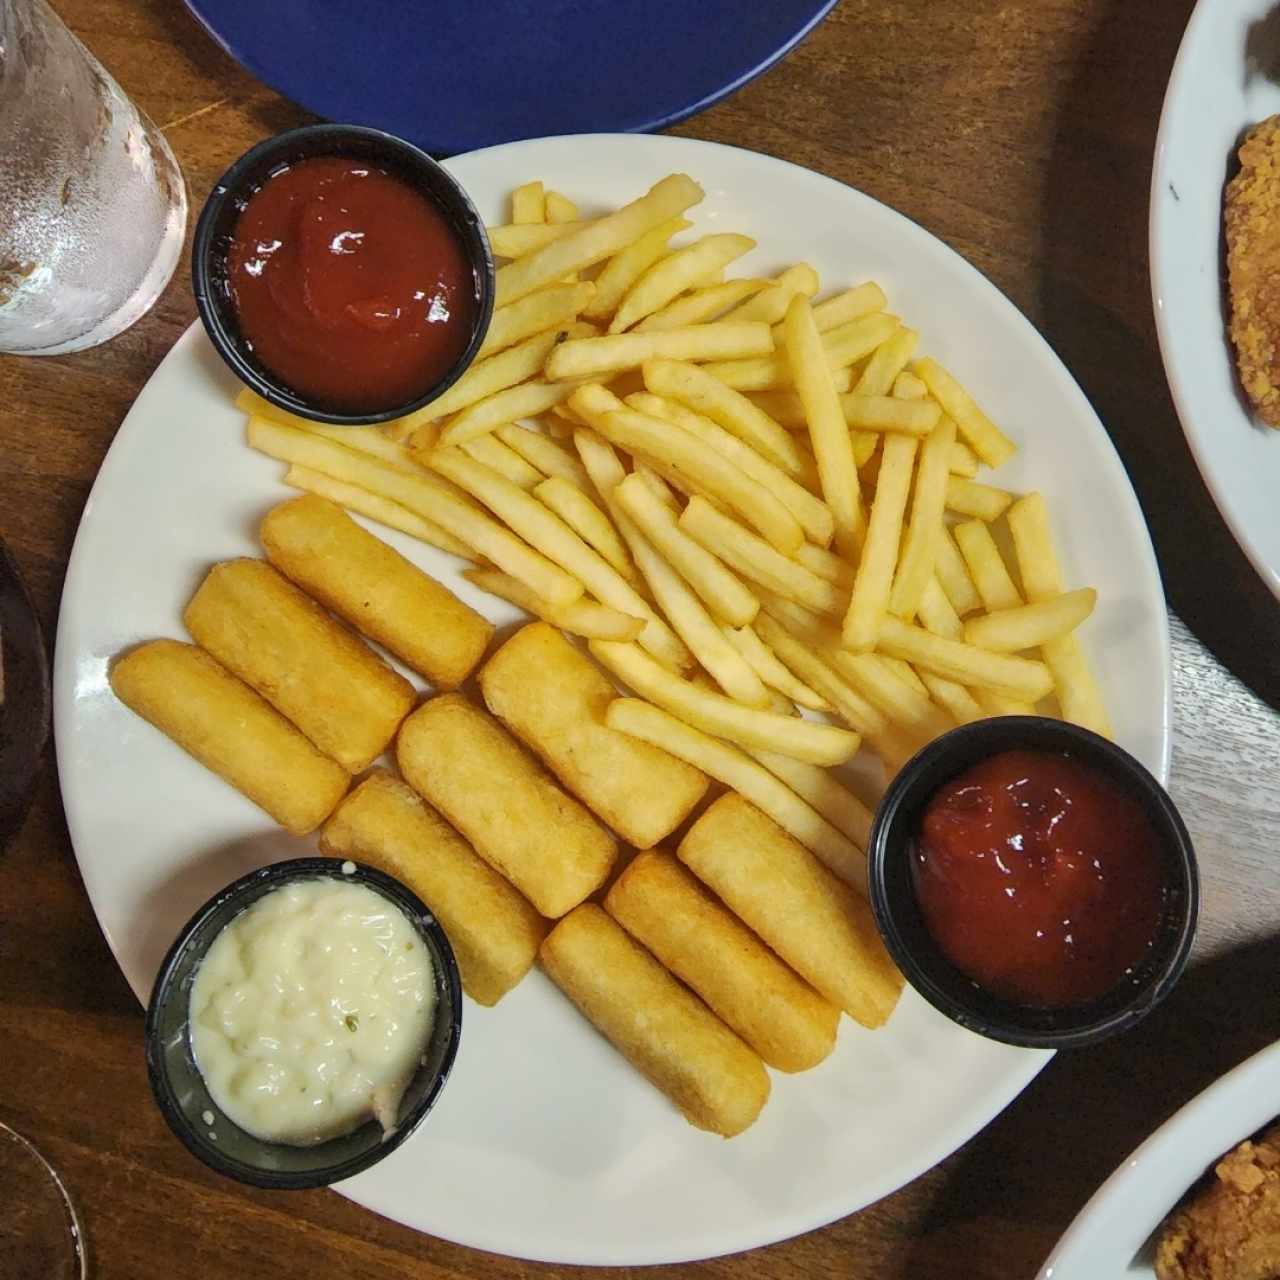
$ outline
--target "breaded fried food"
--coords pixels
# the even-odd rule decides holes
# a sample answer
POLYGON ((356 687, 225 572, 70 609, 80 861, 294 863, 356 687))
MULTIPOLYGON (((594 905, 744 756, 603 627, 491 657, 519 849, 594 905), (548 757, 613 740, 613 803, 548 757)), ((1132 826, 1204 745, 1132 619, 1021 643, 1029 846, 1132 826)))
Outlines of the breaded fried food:
POLYGON ((384 751, 418 698, 412 685, 387 665, 361 640, 264 561, 246 558, 214 565, 184 611, 184 624, 198 644, 270 702, 318 747, 353 774, 362 772, 384 751))
POLYGON ((306 834, 321 824, 346 792, 351 779, 345 770, 322 752, 262 697, 195 645, 163 639, 145 643, 114 661, 108 676, 116 696, 195 758, 248 797, 293 834, 306 834))
POLYGON ((549 926, 510 884, 474 852, 464 839, 407 785, 384 770, 375 770, 345 798, 323 828, 320 847, 325 854, 365 862, 405 882, 437 916, 455 952, 464 991, 481 1005, 492 1006, 528 973, 549 926))
POLYGON ((483 656, 494 626, 443 586, 350 518, 338 505, 310 493, 277 506, 261 521, 260 538, 270 563, 307 593, 438 687, 451 689, 466 679, 483 656))
POLYGON ((1243 1142, 1216 1165, 1213 1180, 1170 1216, 1162 1231, 1156 1251, 1155 1269, 1158 1280, 1271 1280, 1280 1274, 1280 1125, 1274 1125, 1256 1140, 1243 1142))
POLYGON ((1241 383, 1259 418, 1272 427, 1280 427, 1280 114, 1266 119, 1249 131, 1239 149, 1240 171, 1226 186, 1225 227, 1230 303, 1229 334, 1235 349, 1241 383))
POLYGON ((658 748, 606 726, 605 711, 618 692, 597 666, 551 626, 540 621, 523 627, 488 660, 478 679, 487 706, 522 742, 537 754, 562 783, 628 843, 640 849, 651 848, 678 827, 705 793, 709 781, 699 770, 658 748))
POLYGON ((726 794, 710 806, 688 830, 677 851, 679 859, 740 919, 817 991, 869 1029, 886 1023, 898 1000, 904 981, 884 948, 866 900, 834 875, 808 851, 766 815, 735 793, 726 794))
POLYGON ((612 885, 603 903, 609 914, 688 986, 769 1065, 788 1073, 809 1069, 827 1057, 834 1048, 840 1011, 793 972, 726 908, 714 900, 676 859, 664 851, 652 850, 640 853, 612 885))
POLYGON ((693 1126, 727 1137, 735 1136, 753 1123, 769 1096, 770 1082, 761 1059, 710 1010, 595 904, 583 904, 557 924, 542 945, 540 958, 547 973, 600 1032, 656 1087, 666 1094, 693 1126))
POLYGON ((497 720, 456 692, 429 700, 404 721, 397 740, 397 760, 404 779, 470 841, 477 852, 520 891, 543 916, 554 919, 565 914, 605 883, 618 849, 612 836, 578 801, 567 795, 497 720))

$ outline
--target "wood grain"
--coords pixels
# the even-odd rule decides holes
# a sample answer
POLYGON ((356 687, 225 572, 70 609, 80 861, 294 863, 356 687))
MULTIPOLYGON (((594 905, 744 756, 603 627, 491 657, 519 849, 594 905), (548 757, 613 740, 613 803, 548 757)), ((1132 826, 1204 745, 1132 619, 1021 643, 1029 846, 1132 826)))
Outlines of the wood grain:
MULTIPOLYGON (((1155 344, 1146 269, 1147 188, 1160 99, 1192 0, 844 0, 814 34, 769 74, 676 131, 779 155, 854 185, 919 221, 987 273, 1042 330, 1076 374, 1113 434, 1149 517, 1175 618, 1174 792, 1199 847, 1205 897, 1195 964, 1170 1001, 1136 1032, 1099 1049, 1059 1057, 1003 1115, 953 1157, 893 1196, 822 1231, 754 1253, 677 1269, 695 1277, 952 1277, 979 1280, 1031 1275, 1096 1185, 1154 1126, 1217 1075, 1280 1033, 1273 988, 1280 955, 1280 874, 1272 845, 1280 791, 1273 764, 1280 752, 1280 611, 1237 550, 1201 484, 1170 406, 1155 344)), ((326 1192, 284 1196, 238 1188, 204 1170, 171 1138, 150 1102, 141 1049, 141 1015, 100 934, 78 877, 50 760, 23 832, 0 862, 0 1116, 36 1138, 82 1201, 96 1277, 106 1280, 166 1280, 171 1276, 422 1278, 569 1276, 570 1271, 479 1254, 409 1232, 326 1192)), ((55 360, 0 359, 0 529, 28 577, 49 637, 77 523, 98 466, 133 397, 194 314, 185 260, 163 300, 136 328, 100 349, 55 360)), ((173 0, 55 0, 55 7, 171 139, 197 210, 219 172, 256 140, 309 118, 239 69, 173 0)))

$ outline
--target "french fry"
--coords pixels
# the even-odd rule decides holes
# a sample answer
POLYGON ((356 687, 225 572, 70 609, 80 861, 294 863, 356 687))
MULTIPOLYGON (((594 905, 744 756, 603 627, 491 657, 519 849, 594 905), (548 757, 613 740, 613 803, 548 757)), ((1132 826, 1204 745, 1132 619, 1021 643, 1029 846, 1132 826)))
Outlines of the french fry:
POLYGON ((517 186, 512 194, 512 224, 542 224, 546 222, 545 196, 542 181, 534 181, 517 186))
POLYGON ((576 204, 558 192, 547 190, 545 196, 546 223, 560 225, 569 224, 579 219, 579 212, 576 204))
MULTIPOLYGON (((554 327, 530 337, 485 360, 477 361, 448 389, 425 407, 396 421, 395 426, 405 434, 411 434, 420 426, 448 417, 492 396, 533 378, 540 373, 551 350, 563 336, 590 336, 586 326, 577 323, 567 327, 554 327)), ((434 448, 434 438, 425 446, 434 448)))
MULTIPOLYGON (((710 736, 656 706, 637 699, 620 698, 611 703, 606 713, 606 725, 655 745, 680 758, 740 794, 765 813, 839 877, 863 888, 866 882, 865 856, 861 849, 773 774, 739 747, 710 736)), ((778 717, 788 724, 805 723, 778 717)))
POLYGON ((328 499, 349 510, 462 558, 469 559, 475 554, 471 548, 433 522, 390 499, 301 465, 291 465, 283 478, 285 484, 328 499))
MULTIPOLYGON (((875 313, 818 335, 825 362, 833 373, 844 370, 866 356, 895 332, 898 326, 896 318, 875 313)), ((742 391, 795 387, 792 368, 782 352, 776 355, 756 353, 753 358, 738 357, 708 358, 707 370, 726 384, 742 391)), ((846 371, 835 390, 846 391, 851 389, 851 377, 846 371)))
POLYGON ((589 479, 576 456, 546 435, 513 422, 496 429, 494 434, 500 441, 545 475, 559 478, 582 490, 589 488, 589 479))
POLYGON ((820 477, 822 494, 835 522, 835 541, 842 555, 852 560, 859 554, 865 534, 865 518, 849 434, 830 375, 830 370, 808 301, 797 296, 788 307, 785 324, 786 345, 785 354, 799 396, 803 405, 820 477))
POLYGON ((664 662, 683 666, 688 659, 683 645, 620 573, 545 506, 510 482, 452 450, 437 450, 432 456, 432 467, 483 503, 515 531, 584 586, 602 603, 629 615, 643 618, 646 624, 638 642, 659 655, 664 662))
MULTIPOLYGON (((490 434, 481 436, 465 442, 457 448, 468 457, 493 471, 526 492, 532 491, 544 478, 540 473, 506 445, 490 434)), ((430 453, 418 452, 418 456, 426 466, 431 466, 431 460, 439 450, 434 450, 430 453)))
POLYGON ((743 442, 793 478, 804 478, 812 473, 812 462, 807 465, 804 453, 788 433, 745 397, 695 365, 671 360, 652 360, 641 366, 646 388, 654 394, 674 401, 706 417, 743 442))
POLYGON ((879 285, 874 282, 866 282, 813 304, 812 308, 815 324, 820 332, 826 332, 867 315, 883 310, 887 303, 886 297, 879 285))
POLYGON ((955 611, 961 616, 979 607, 981 602, 978 592, 950 528, 944 524, 936 547, 935 574, 955 611))
POLYGON ((499 307, 518 300, 574 271, 582 270, 614 254, 656 226, 679 215, 703 198, 702 188, 685 175, 675 174, 663 179, 645 195, 613 213, 560 237, 544 247, 502 267, 496 273, 495 301, 499 307))
POLYGON ((848 592, 852 590, 856 574, 856 570, 837 555, 822 547, 807 542, 796 553, 794 558, 800 564, 816 575, 848 592))
POLYGON ((912 362, 911 370, 926 384, 945 412, 956 421, 958 429, 982 461, 994 468, 1004 464, 1016 451, 1016 447, 978 407, 964 387, 935 360, 925 357, 912 362))
POLYGON ((749 753, 861 849, 868 848, 874 816, 861 800, 839 782, 830 771, 763 750, 754 750, 749 753))
POLYGON ((923 671, 920 676, 930 696, 961 726, 986 717, 987 712, 970 691, 962 685, 928 671, 923 671))
POLYGON ((545 369, 548 379, 560 381, 638 367, 648 360, 663 358, 692 361, 727 360, 766 355, 774 349, 770 328, 760 323, 722 321, 656 332, 615 334, 609 336, 569 340, 559 345, 548 358, 545 369))
POLYGON ((927 694, 919 692, 897 675, 881 654, 853 653, 843 649, 835 649, 831 656, 832 664, 854 689, 888 716, 893 723, 904 729, 909 736, 919 742, 929 741, 953 727, 943 712, 931 702, 927 694))
POLYGON ((495 310, 477 357, 483 359, 547 329, 570 324, 587 305, 595 292, 595 286, 588 281, 550 286, 495 310))
POLYGON ((879 447, 881 442, 880 436, 876 433, 868 431, 854 431, 851 435, 851 439, 855 466, 860 469, 867 465, 879 447))
POLYGON ((781 553, 762 539, 700 497, 694 496, 679 517, 679 527, 700 545, 741 574, 786 597, 824 614, 842 614, 847 604, 847 596, 842 590, 781 553))
POLYGON ((756 528, 772 545, 785 554, 793 553, 805 540, 801 526, 775 495, 714 449, 681 428, 626 408, 593 414, 589 407, 594 399, 591 387, 582 387, 569 401, 592 420, 592 424, 611 442, 657 466, 685 478, 694 488, 715 498, 756 528))
POLYGON ((1021 605, 1022 601, 987 525, 978 519, 954 527, 953 533, 986 612, 1010 609, 1021 605))
POLYGON ((635 326, 636 332, 647 332, 681 327, 706 322, 720 318, 731 308, 769 286, 769 281, 764 279, 739 278, 696 289, 646 317, 635 326))
POLYGON ((879 647, 882 652, 900 658, 962 684, 982 686, 1011 698, 1034 703, 1051 691, 1054 682, 1048 668, 1041 662, 1005 654, 992 653, 961 641, 948 640, 889 616, 882 623, 879 647))
POLYGON ((754 707, 746 707, 720 695, 702 689, 673 675, 633 644, 594 641, 589 645, 596 658, 635 692, 702 731, 747 746, 758 746, 817 764, 832 765, 844 762, 855 753, 860 742, 857 734, 836 727, 794 719, 754 707))
POLYGON ((972 479, 977 476, 979 463, 976 455, 968 445, 958 440, 953 443, 949 459, 949 469, 951 474, 960 476, 967 479, 972 479))
POLYGON ((757 320, 772 325, 781 321, 791 300, 797 293, 810 298, 819 290, 819 276, 809 264, 801 263, 788 268, 774 278, 767 288, 729 312, 725 318, 736 320, 757 320))
POLYGON ((681 505, 671 486, 647 463, 640 459, 633 459, 633 473, 639 476, 645 485, 660 502, 674 513, 678 513, 681 505))
POLYGON ((990 718, 1005 716, 1033 716, 1037 713, 1035 706, 1029 702, 1005 697, 990 690, 978 688, 973 695, 979 704, 985 717, 990 718))
POLYGON ((582 595, 582 584, 505 529, 469 501, 459 497, 428 474, 414 476, 321 439, 259 419, 249 421, 248 440, 250 446, 287 462, 306 466, 399 503, 444 529, 465 545, 558 606, 569 603, 582 595))
POLYGON ((638 581, 635 568, 624 544, 608 519, 582 488, 557 475, 543 481, 534 489, 534 496, 558 516, 621 575, 634 583, 638 581))
POLYGON ((949 639, 961 639, 963 631, 963 624, 935 575, 929 578, 921 595, 917 615, 921 624, 929 631, 949 639))
POLYGON ((522 583, 498 570, 476 567, 463 571, 463 576, 482 589, 565 631, 590 639, 603 639, 625 642, 637 639, 644 627, 644 619, 625 614, 594 601, 583 598, 564 606, 553 606, 522 583))
POLYGON ((535 224, 503 224, 487 227, 487 233, 494 256, 511 259, 522 258, 573 232, 583 230, 592 223, 575 220, 564 224, 539 223, 535 224))
POLYGON ((591 319, 603 320, 611 316, 633 283, 650 267, 668 252, 670 238, 693 225, 684 218, 674 217, 664 221, 621 249, 603 266, 596 279, 596 294, 584 313, 591 319))
MULTIPOLYGON (((1007 516, 1024 588, 1031 603, 1045 601, 1061 593, 1063 585, 1049 526, 1047 507, 1041 494, 1032 492, 1014 503, 1007 516)), ((1042 656, 1053 673, 1064 718, 1106 736, 1111 736, 1111 725, 1098 687, 1077 636, 1069 635, 1042 645, 1042 656)))
POLYGON ((901 432, 917 436, 926 436, 935 428, 941 416, 941 409, 933 401, 905 401, 886 396, 871 395, 863 392, 854 392, 840 396, 840 404, 847 423, 851 428, 888 432, 901 432))
POLYGON ((494 653, 479 672, 479 686, 486 705, 523 744, 536 754, 561 783, 627 843, 639 849, 651 848, 672 833, 702 799, 708 787, 707 777, 684 762, 606 726, 605 713, 618 692, 603 672, 552 626, 536 623, 521 628, 494 653))
POLYGON ((887 610, 902 532, 903 518, 911 481, 917 441, 911 436, 891 435, 884 440, 881 467, 850 603, 843 625, 843 644, 852 650, 864 652, 875 648, 881 622, 887 610))
MULTIPOLYGON (((671 422, 701 439, 735 464, 751 478, 768 488, 790 512, 811 542, 825 548, 832 538, 834 527, 833 516, 824 503, 800 483, 758 453, 753 448, 709 418, 676 402, 647 392, 629 396, 625 403, 641 412, 671 422)), ((812 460, 804 458, 806 474, 813 471, 812 460)))
POLYGON ((910 664, 900 659, 879 655, 880 661, 894 671, 897 676, 921 694, 928 696, 928 690, 920 678, 910 664))
POLYGON ((998 519, 1013 501, 1013 495, 1004 490, 961 477, 949 475, 946 482, 946 508, 954 512, 990 523, 998 519))
POLYGON ((793 972, 726 908, 712 899, 697 880, 668 852, 650 851, 638 855, 615 882, 605 899, 604 908, 672 973, 693 990, 772 1067, 791 1072, 809 1069, 828 1056, 835 1044, 839 1011, 793 972))
POLYGON ((867 902, 835 877, 757 808, 738 796, 730 795, 719 798, 688 831, 676 852, 679 859, 798 974, 866 1027, 882 1026, 896 1005, 904 981, 884 950, 867 902))
POLYGON ((928 386, 918 377, 908 370, 902 370, 894 380, 891 393, 896 399, 905 400, 920 400, 929 396, 928 386))
POLYGON ((996 611, 970 619, 965 624, 965 641, 994 652, 1011 653, 1039 646, 1073 632, 1093 611, 1097 594, 1093 588, 1084 588, 1043 599, 1038 602, 996 611))
POLYGON ((919 610, 921 597, 935 572, 938 544, 942 536, 942 523, 946 494, 950 448, 954 441, 956 428, 953 419, 943 418, 922 444, 912 503, 911 517, 903 543, 889 602, 889 611, 905 621, 911 621, 919 610))
POLYGON ((697 594, 716 617, 733 626, 745 626, 753 620, 759 609, 759 601, 749 589, 712 554, 691 538, 678 524, 674 513, 659 500, 639 474, 632 474, 612 490, 612 497, 632 519, 644 535, 697 594))
POLYGON ((898 374, 903 371, 918 344, 919 334, 913 330, 904 327, 899 329, 874 351, 854 388, 855 393, 869 397, 887 397, 898 374))
POLYGON ((572 384, 524 381, 471 404, 447 422, 436 441, 430 447, 450 447, 463 444, 493 432, 504 425, 542 413, 567 399, 574 389, 572 384))
POLYGON ((621 300, 609 326, 609 333, 620 333, 672 302, 678 295, 704 281, 707 276, 721 269, 755 247, 756 242, 749 237, 734 233, 720 233, 703 237, 691 245, 677 250, 653 264, 636 280, 621 300))
POLYGON ((575 910, 554 928, 539 949, 542 967, 598 1031, 696 1127, 728 1138, 739 1134, 754 1122, 769 1096, 771 1082, 760 1058, 601 908, 588 902, 575 910))
POLYGON ((719 627, 691 589, 664 558, 640 558, 639 565, 650 592, 669 624, 694 656, 697 662, 715 681, 728 697, 747 706, 762 707, 769 702, 767 690, 753 669, 728 641, 719 627))
POLYGON ((726 637, 751 665, 764 683, 788 699, 814 710, 824 711, 831 710, 830 705, 824 698, 795 676, 760 639, 750 625, 737 628, 725 627, 726 637))

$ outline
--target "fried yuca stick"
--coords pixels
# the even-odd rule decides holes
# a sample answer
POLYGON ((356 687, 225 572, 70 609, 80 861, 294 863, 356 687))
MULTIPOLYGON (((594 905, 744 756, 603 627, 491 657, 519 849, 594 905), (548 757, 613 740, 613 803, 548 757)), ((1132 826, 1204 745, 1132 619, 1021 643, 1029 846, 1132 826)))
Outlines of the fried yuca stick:
POLYGON ((713 901, 696 879, 668 853, 651 851, 640 854, 616 881, 605 898, 605 910, 693 991, 769 1065, 789 1073, 809 1069, 827 1057, 835 1045, 839 1010, 794 973, 724 907, 713 901))
POLYGON ((684 174, 675 174, 661 180, 646 195, 589 225, 559 237, 550 244, 500 268, 496 274, 495 302, 500 306, 517 300, 571 272, 586 268, 611 256, 648 231, 669 219, 678 216, 703 198, 702 188, 684 174))
POLYGON ((857 734, 831 726, 791 718, 741 704, 676 677, 635 646, 594 640, 589 647, 596 658, 634 691, 704 732, 750 746, 759 746, 817 764, 830 765, 843 763, 855 753, 860 742, 857 734))
POLYGON ((281 504, 270 511, 260 525, 260 538, 271 564, 306 592, 437 686, 451 687, 465 680, 482 656, 494 627, 439 583, 350 519, 338 506, 310 494, 281 504))
POLYGON ((374 654, 372 650, 266 562, 245 558, 213 566, 183 612, 184 625, 198 644, 291 720, 315 745, 353 774, 364 771, 385 749, 418 697, 412 685, 374 654))
POLYGON ((464 496, 429 472, 413 475, 320 438, 260 419, 251 419, 247 432, 250 446, 286 462, 310 467, 334 478, 357 485, 403 505, 436 524, 471 549, 555 603, 568 603, 582 594, 582 584, 519 540, 464 496))
POLYGON ((457 959, 463 988, 477 1002, 491 1007, 531 969, 548 926, 531 905, 406 784, 382 769, 375 770, 350 793, 325 824, 320 841, 321 852, 330 856, 360 860, 402 881, 423 900, 444 926, 457 959))
POLYGON ((109 671, 110 686, 123 703, 172 739, 175 743, 254 802, 290 832, 301 836, 317 827, 335 807, 349 786, 350 776, 262 698, 197 646, 170 640, 157 640, 141 645, 115 660, 109 671))
POLYGON ((836 545, 848 560, 857 560, 865 534, 865 518, 850 438, 831 377, 829 365, 807 300, 797 297, 789 305, 785 321, 786 355, 794 383, 804 409, 820 477, 822 494, 834 517, 836 545))
POLYGON ((586 638, 625 641, 636 640, 644 626, 643 619, 624 614, 584 597, 566 606, 555 607, 534 594, 523 584, 498 570, 477 567, 463 571, 463 576, 480 588, 563 630, 586 638))
POLYGON ((612 684, 595 665, 551 626, 538 622, 522 628, 496 652, 479 674, 480 689, 488 707, 552 772, 563 784, 624 840, 636 848, 651 848, 680 825, 705 794, 708 779, 697 769, 662 750, 612 729, 606 724, 605 711, 618 694, 612 684))
POLYGON ((779 780, 779 776, 755 760, 742 749, 693 728, 659 708, 639 699, 617 698, 606 711, 606 722, 612 727, 678 756, 751 801, 822 861, 835 874, 865 891, 866 879, 865 857, 861 849, 806 801, 779 780))
POLYGON ((432 467, 476 497, 540 552, 562 565, 602 603, 646 622, 639 641, 666 662, 676 666, 688 665, 689 657, 684 645, 625 578, 546 506, 494 473, 450 450, 437 450, 431 457, 432 467))
POLYGON ((558 924, 543 943, 539 955, 548 974, 587 1018, 653 1085, 666 1094, 693 1126, 731 1138, 753 1124, 769 1095, 769 1078, 759 1057, 607 914, 594 904, 584 904, 558 924))
POLYGON ((864 1026, 875 1028, 888 1021, 904 984, 882 944, 866 901, 832 874, 773 821, 740 797, 732 794, 718 799, 689 830, 678 848, 678 858, 785 961, 822 994, 864 1026))
POLYGON ((405 780, 470 841, 476 852, 515 885, 543 916, 558 918, 596 890, 607 878, 616 854, 615 840, 580 803, 565 793, 492 716, 476 707, 460 694, 447 694, 424 703, 403 723, 397 742, 397 761, 405 780))

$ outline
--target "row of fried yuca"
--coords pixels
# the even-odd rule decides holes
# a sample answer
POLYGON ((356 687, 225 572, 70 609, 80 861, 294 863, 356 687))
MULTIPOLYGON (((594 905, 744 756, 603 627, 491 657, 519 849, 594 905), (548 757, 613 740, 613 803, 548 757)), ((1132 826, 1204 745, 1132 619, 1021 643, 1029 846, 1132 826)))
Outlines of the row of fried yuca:
MULTIPOLYGON (((412 687, 296 586, 294 581, 437 683, 457 684, 474 668, 492 631, 487 623, 324 500, 309 497, 279 506, 263 521, 262 540, 273 565, 245 558, 213 567, 183 616, 202 647, 159 640, 136 648, 113 665, 111 683, 123 700, 295 831, 308 830, 327 817, 321 848, 335 856, 359 858, 405 879, 436 912, 455 946, 466 990, 482 1003, 494 1003, 527 973, 541 944, 548 969, 606 1033, 702 1127, 735 1134, 752 1121, 769 1093, 761 1058, 788 1071, 815 1064, 833 1047, 838 1012, 664 854, 651 852, 634 862, 606 897, 607 910, 700 992, 737 1035, 596 907, 572 908, 601 886, 613 867, 618 846, 608 831, 539 769, 498 722, 457 693, 432 698, 402 721, 416 699, 412 687), (365 769, 395 735, 397 760, 412 789, 383 769, 374 770, 339 805, 353 771, 365 769), (567 917, 552 934, 540 913, 567 917)), ((578 795, 629 842, 648 847, 669 834, 703 796, 708 781, 698 770, 604 725, 604 709, 616 694, 606 678, 552 629, 540 623, 518 634, 485 666, 480 685, 490 707, 578 795)), ((756 866, 744 881, 740 856, 716 860, 716 849, 740 846, 715 826, 744 820, 722 805, 702 818, 681 847, 681 856, 767 934, 780 930, 773 944, 870 1025, 884 1021, 899 985, 860 902, 754 809, 756 866)))

